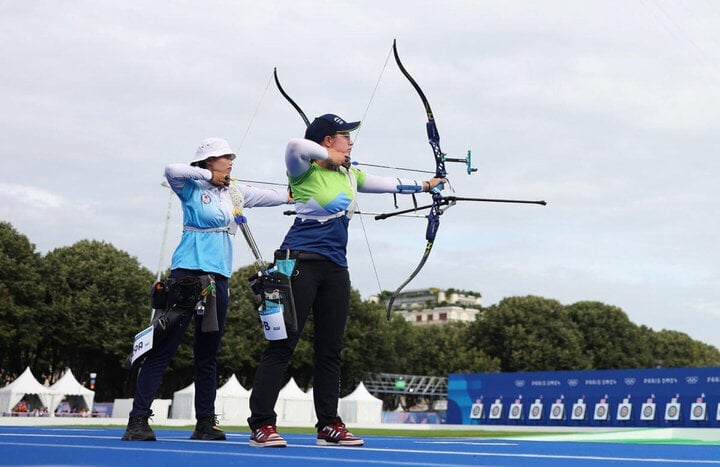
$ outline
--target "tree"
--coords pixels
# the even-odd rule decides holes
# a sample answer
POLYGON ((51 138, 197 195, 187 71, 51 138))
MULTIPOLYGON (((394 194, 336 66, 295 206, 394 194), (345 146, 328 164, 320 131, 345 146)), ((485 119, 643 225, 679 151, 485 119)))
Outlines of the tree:
POLYGON ((482 348, 472 345, 469 336, 472 328, 469 323, 451 322, 443 325, 429 325, 416 327, 415 340, 417 344, 408 357, 409 366, 416 375, 445 376, 450 373, 468 373, 497 371, 501 365, 497 358, 490 358, 482 348))
POLYGON ((52 250, 44 259, 42 268, 46 289, 44 309, 39 321, 43 328, 38 340, 38 353, 42 358, 33 370, 54 382, 69 366, 81 381, 91 372, 97 372, 96 400, 112 399, 118 396, 118 388, 126 388, 125 395, 129 390, 128 380, 130 375, 122 366, 132 346, 134 335, 149 324, 150 312, 149 294, 153 281, 153 274, 147 269, 140 266, 137 259, 105 242, 83 240, 71 246, 52 250))
POLYGON ((26 366, 35 364, 37 357, 37 338, 41 330, 38 324, 44 288, 40 273, 41 257, 35 250, 35 245, 30 242, 27 237, 19 233, 8 222, 0 222, 0 382, 7 383, 21 373, 26 366))
POLYGON ((397 354, 394 327, 387 321, 385 309, 382 305, 361 300, 358 291, 352 289, 349 314, 344 340, 342 355, 341 395, 351 392, 363 379, 366 373, 373 372, 393 371, 398 359, 403 358, 403 354, 397 354))
POLYGON ((487 353, 489 357, 500 360, 500 372, 587 369, 591 368, 591 361, 583 352, 582 335, 561 304, 557 301, 534 296, 505 298, 500 303, 483 310, 473 325, 472 342, 487 353))
POLYGON ((654 360, 651 346, 646 333, 642 332, 640 328, 629 320, 628 316, 619 308, 598 302, 584 301, 570 305, 566 308, 570 316, 583 336, 583 352, 591 360, 593 369, 611 369, 646 368, 654 366, 654 360))
POLYGON ((657 366, 669 368, 678 367, 689 367, 718 366, 720 363, 720 353, 717 348, 691 339, 687 334, 675 331, 666 330, 662 330, 653 334, 651 339, 651 343, 657 366))

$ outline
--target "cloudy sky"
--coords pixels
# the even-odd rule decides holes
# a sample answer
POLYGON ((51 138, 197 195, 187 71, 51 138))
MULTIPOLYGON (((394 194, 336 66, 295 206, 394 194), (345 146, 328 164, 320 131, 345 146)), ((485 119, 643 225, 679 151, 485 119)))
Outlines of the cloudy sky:
MULTIPOLYGON (((418 97, 388 54, 395 38, 404 64, 429 97, 447 157, 462 157, 471 149, 477 172, 468 176, 458 164, 447 167, 456 195, 547 200, 548 206, 469 203, 453 207, 443 215, 437 241, 425 268, 408 288, 431 286, 479 291, 488 306, 508 296, 538 295, 568 304, 593 299, 622 308, 633 322, 657 329, 673 329, 720 348, 720 253, 717 245, 720 232, 720 5, 709 0, 495 1, 468 0, 260 1, 0 1, 0 197, 0 217, 30 239, 41 254, 86 239, 103 240, 132 255, 153 272, 166 267, 181 230, 180 205, 161 184, 165 164, 190 161, 201 138, 223 136, 238 150, 234 176, 269 182, 284 182, 283 152, 288 139, 302 134, 305 125, 269 81, 275 66, 286 89, 311 117, 332 111, 350 120, 365 118, 352 157, 360 162, 429 169, 435 168, 425 134, 425 113, 418 97)), ((398 218, 381 221, 359 216, 352 220, 349 256, 353 285, 366 298, 381 289, 394 290, 414 268, 424 249, 424 219, 398 218)), ((278 245, 293 219, 282 215, 282 207, 247 211, 254 234, 266 257, 278 245)), ((360 209, 371 212, 393 210, 391 195, 360 195, 360 209)), ((235 266, 252 262, 245 243, 236 239, 235 266)), ((394 170, 365 169, 379 175, 402 175, 394 170)))

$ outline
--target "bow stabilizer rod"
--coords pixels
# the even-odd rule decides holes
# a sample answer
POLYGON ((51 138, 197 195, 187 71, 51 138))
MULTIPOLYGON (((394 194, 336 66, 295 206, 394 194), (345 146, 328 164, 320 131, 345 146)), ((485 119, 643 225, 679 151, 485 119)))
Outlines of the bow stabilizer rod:
MULTIPOLYGON (((547 202, 543 200, 525 200, 505 199, 483 198, 482 198, 447 196, 442 198, 441 205, 453 205, 458 201, 483 202, 502 203, 525 204, 533 204, 545 206, 547 202)), ((432 203, 427 205, 386 213, 379 214, 375 216, 375 220, 382 220, 399 215, 430 208, 434 205, 432 203)))

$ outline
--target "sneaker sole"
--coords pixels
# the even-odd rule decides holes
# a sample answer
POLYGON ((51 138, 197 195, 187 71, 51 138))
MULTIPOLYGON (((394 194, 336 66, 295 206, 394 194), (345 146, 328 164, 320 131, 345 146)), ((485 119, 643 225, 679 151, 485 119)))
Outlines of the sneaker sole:
POLYGON ((269 441, 261 443, 251 440, 249 442, 249 446, 253 447, 264 448, 284 448, 287 446, 287 442, 285 440, 281 440, 269 441))
POLYGON ((141 437, 123 436, 120 440, 127 441, 156 441, 156 437, 155 436, 151 437, 141 437))
POLYGON ((329 441, 322 439, 316 439, 316 445, 323 446, 364 446, 364 440, 345 441, 341 441, 335 442, 329 441))
POLYGON ((197 434, 193 433, 190 438, 192 440, 218 441, 224 441, 227 439, 226 438, 225 434, 220 435, 208 434, 197 434))

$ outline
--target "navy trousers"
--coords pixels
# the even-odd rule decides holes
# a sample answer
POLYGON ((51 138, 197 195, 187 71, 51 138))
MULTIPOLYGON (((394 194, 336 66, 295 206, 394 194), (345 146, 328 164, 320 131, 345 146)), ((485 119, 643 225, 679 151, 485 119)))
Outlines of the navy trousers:
MULTIPOLYGON (((151 406, 162 380, 165 370, 176 353, 191 319, 195 318, 194 335, 194 362, 195 408, 197 419, 215 416, 214 404, 217 386, 217 359, 226 318, 229 298, 228 279, 222 276, 215 275, 217 314, 219 331, 202 333, 202 317, 192 313, 185 314, 178 325, 174 326, 159 346, 152 349, 139 370, 133 404, 130 416, 144 416, 151 415, 151 406)), ((203 271, 180 269, 171 271, 171 279, 190 275, 197 276, 209 274, 203 271)), ((170 296, 170 307, 173 302, 170 296)))

